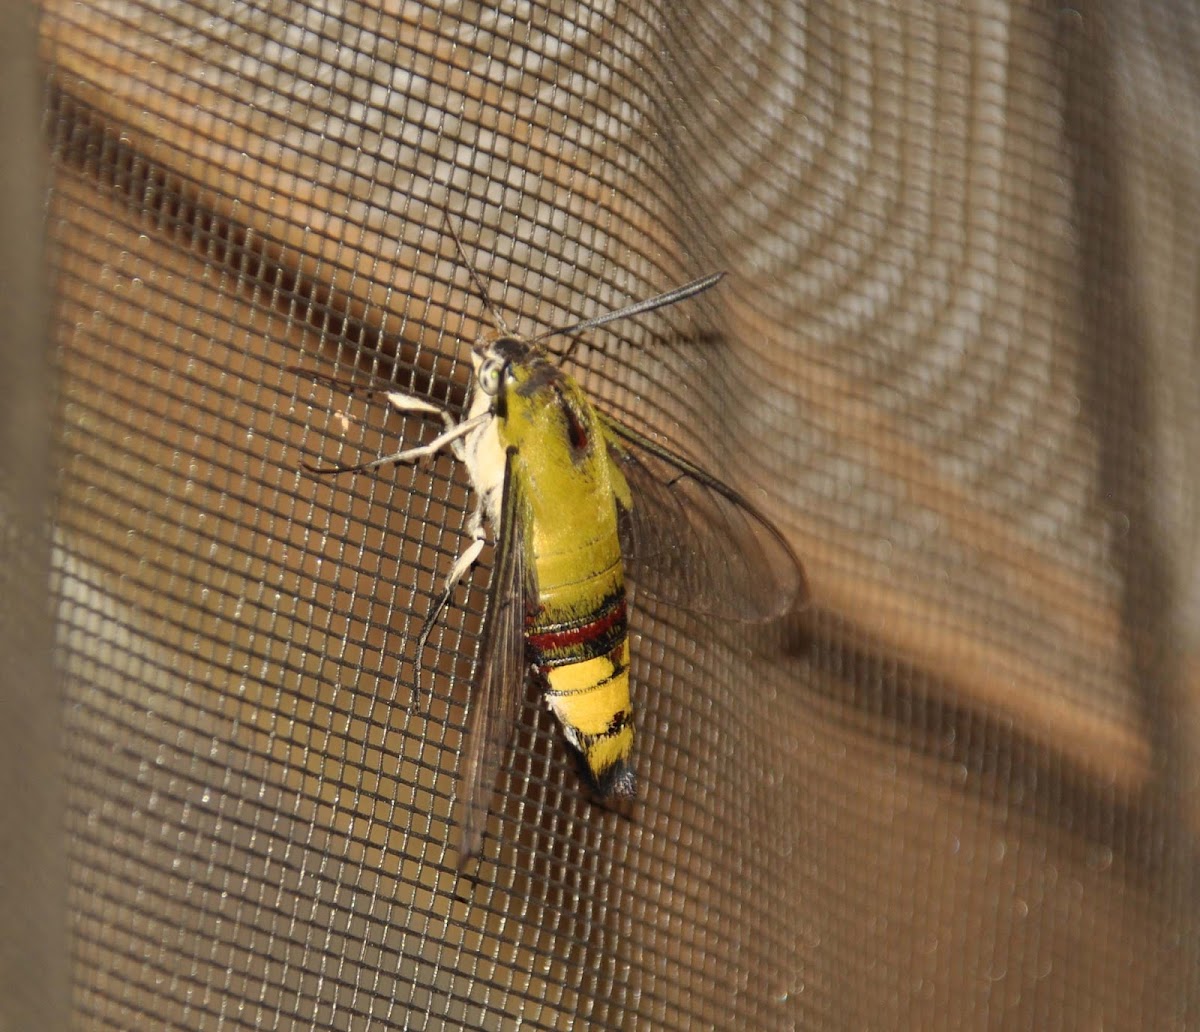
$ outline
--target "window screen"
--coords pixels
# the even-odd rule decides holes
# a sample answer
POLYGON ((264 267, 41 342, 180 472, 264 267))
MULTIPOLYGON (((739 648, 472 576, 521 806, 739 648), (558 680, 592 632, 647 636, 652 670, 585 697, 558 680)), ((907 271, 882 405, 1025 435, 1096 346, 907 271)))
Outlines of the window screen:
POLYGON ((21 901, 48 965, 5 951, 32 1006, 54 1007, 53 978, 69 966, 71 1024, 82 1029, 684 1028, 1185 1028, 1197 1022, 1200 579, 1198 272, 1200 133, 1196 15, 1185 5, 992 3, 416 4, 43 1, 35 43, 41 141, 9 141, 42 156, 48 332, 19 346, 55 371, 44 406, 17 363, 3 454, 45 430, 44 461, 11 461, 3 506, 30 574, 5 578, 8 666, 52 638, 55 675, 17 694, 5 729, 11 774, 14 800, 43 802, 9 832, 61 890, 21 901), (811 603, 762 625, 715 619, 635 593, 631 633, 639 797, 623 814, 591 805, 535 687, 516 710, 479 860, 458 871, 451 826, 492 569, 490 549, 420 651, 415 636, 466 538, 473 499, 465 470, 450 457, 336 478, 310 476, 304 463, 356 461, 430 439, 429 423, 323 379, 388 384, 461 413, 470 389, 470 343, 499 315, 527 335, 579 321, 721 269, 728 277, 704 297, 582 336, 564 366, 602 407, 725 479, 777 523, 809 571, 811 603), (24 629, 42 583, 53 618, 24 629), (27 488, 50 471, 54 502, 27 488))

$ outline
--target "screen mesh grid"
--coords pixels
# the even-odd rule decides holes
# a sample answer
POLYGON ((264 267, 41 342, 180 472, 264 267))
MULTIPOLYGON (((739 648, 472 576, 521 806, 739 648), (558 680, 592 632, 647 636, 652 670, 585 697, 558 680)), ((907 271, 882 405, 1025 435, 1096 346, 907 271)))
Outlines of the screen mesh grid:
POLYGON ((58 390, 51 583, 64 730, 74 1024, 89 1028, 610 1028, 1187 1027, 1197 1005, 1196 763, 1195 479, 1188 464, 1200 427, 1193 345, 1196 89, 1188 72, 1194 20, 1141 5, 881 4, 247 5, 46 0, 38 23, 51 177, 47 225, 58 390), (490 550, 419 655, 415 635, 466 537, 472 499, 464 471, 447 458, 368 475, 312 478, 303 462, 351 462, 429 438, 430 424, 321 380, 386 381, 461 413, 469 388, 468 344, 499 315, 526 334, 568 324, 722 268, 731 275, 707 296, 582 339, 568 365, 599 403, 728 479, 777 521, 809 568, 813 604, 765 626, 700 617, 636 593, 632 635, 640 797, 627 815, 590 806, 537 691, 529 687, 495 793, 479 868, 456 872, 450 822, 491 569, 490 550), (1154 101, 1188 115, 1162 126, 1154 101))

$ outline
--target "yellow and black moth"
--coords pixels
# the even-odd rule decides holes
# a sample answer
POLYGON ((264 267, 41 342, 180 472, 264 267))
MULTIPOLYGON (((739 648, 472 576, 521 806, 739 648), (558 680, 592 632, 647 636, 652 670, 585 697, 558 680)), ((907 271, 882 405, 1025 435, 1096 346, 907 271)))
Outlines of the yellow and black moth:
POLYGON ((765 620, 781 615, 805 600, 808 591, 802 566, 781 532, 746 498, 684 458, 599 410, 560 364, 564 356, 544 346, 549 337, 568 337, 683 301, 713 287, 724 275, 715 273, 644 301, 530 338, 511 332, 490 303, 453 227, 447 220, 476 289, 497 326, 471 345, 473 376, 466 414, 459 419, 431 401, 389 388, 382 392, 397 410, 440 420, 444 430, 428 443, 358 464, 306 468, 317 474, 338 474, 415 461, 448 448, 466 467, 477 501, 467 527, 471 542, 455 563, 418 636, 418 657, 438 616, 482 553, 490 529, 494 552, 456 806, 460 862, 479 852, 490 798, 528 675, 536 680, 574 755, 582 779, 597 800, 635 796, 626 572, 640 591, 672 606, 734 620, 765 620))

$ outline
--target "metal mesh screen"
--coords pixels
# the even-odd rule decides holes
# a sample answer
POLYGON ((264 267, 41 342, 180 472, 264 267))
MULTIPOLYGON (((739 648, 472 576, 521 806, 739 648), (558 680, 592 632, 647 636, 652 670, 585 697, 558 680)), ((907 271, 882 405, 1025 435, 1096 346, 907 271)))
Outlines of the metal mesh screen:
MULTIPOLYGON (((62 691, 24 699, 63 721, 73 1022, 80 1028, 1187 1028, 1199 1006, 1200 544, 1196 474, 1200 388, 1195 331, 1200 148, 1197 18, 1185 5, 1002 3, 447 5, 45 1, 38 24, 52 180, 45 225, 53 285, 57 494, 49 578, 62 691), (471 500, 464 471, 448 460, 325 482, 303 474, 302 461, 374 455, 428 429, 293 370, 383 378, 460 407, 484 311, 446 229, 445 208, 504 319, 528 332, 584 318, 720 268, 731 273, 718 292, 584 341, 570 367, 601 404, 673 443, 756 500, 784 530, 809 569, 814 603, 772 625, 733 625, 637 600, 632 637, 641 796, 628 816, 589 806, 541 700, 529 692, 495 796, 479 871, 459 877, 447 838, 489 572, 487 559, 421 656, 413 637, 464 540, 471 500)), ((29 605, 18 578, 7 579, 7 611, 29 605)))

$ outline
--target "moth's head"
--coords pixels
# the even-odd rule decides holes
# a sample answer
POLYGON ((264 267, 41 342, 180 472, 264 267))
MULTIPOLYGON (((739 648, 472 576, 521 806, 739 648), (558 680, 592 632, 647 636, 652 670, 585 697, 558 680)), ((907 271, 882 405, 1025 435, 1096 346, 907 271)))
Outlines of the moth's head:
POLYGON ((526 395, 556 369, 548 359, 545 350, 535 342, 512 334, 502 333, 498 335, 486 335, 473 344, 472 355, 476 386, 485 394, 502 402, 510 388, 526 395))

